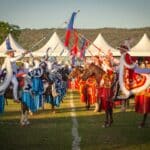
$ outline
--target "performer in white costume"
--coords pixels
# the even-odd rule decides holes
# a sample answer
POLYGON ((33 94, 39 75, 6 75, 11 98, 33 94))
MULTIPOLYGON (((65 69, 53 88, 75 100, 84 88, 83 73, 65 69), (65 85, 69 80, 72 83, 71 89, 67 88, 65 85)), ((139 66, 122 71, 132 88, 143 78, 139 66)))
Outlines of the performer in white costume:
POLYGON ((18 66, 17 68, 16 61, 24 57, 24 55, 28 52, 25 52, 21 54, 20 55, 15 57, 14 54, 15 50, 14 50, 10 48, 10 50, 9 48, 6 52, 6 56, 7 55, 5 59, 1 69, 4 70, 7 66, 8 61, 11 65, 10 67, 11 67, 13 73, 11 78, 11 82, 13 85, 13 94, 14 102, 20 102, 18 99, 18 82, 16 77, 18 66))

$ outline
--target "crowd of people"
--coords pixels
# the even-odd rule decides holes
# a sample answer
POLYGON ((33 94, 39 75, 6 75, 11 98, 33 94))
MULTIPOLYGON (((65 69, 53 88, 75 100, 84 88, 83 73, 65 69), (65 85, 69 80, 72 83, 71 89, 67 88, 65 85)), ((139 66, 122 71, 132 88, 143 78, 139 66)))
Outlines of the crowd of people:
POLYGON ((88 110, 91 105, 95 104, 95 112, 104 110, 106 115, 103 127, 110 127, 113 122, 113 115, 114 101, 117 99, 122 100, 122 102, 126 102, 126 101, 131 95, 135 95, 135 111, 143 114, 143 119, 139 127, 144 127, 147 116, 150 111, 150 95, 149 82, 150 65, 149 61, 145 61, 145 64, 141 63, 140 64, 136 61, 134 62, 132 58, 128 52, 129 48, 127 44, 122 44, 119 48, 121 55, 120 61, 114 58, 110 50, 105 56, 93 56, 89 63, 85 58, 81 63, 80 61, 80 66, 69 66, 62 63, 58 63, 56 57, 49 57, 46 55, 41 59, 35 59, 32 55, 28 58, 22 58, 30 51, 24 51, 20 56, 14 57, 15 50, 9 48, 6 52, 6 57, 4 62, 1 68, 0 76, 2 85, 4 83, 0 88, 0 109, 2 113, 4 111, 5 95, 7 89, 12 83, 13 89, 13 96, 14 102, 21 103, 21 118, 20 122, 22 126, 31 124, 28 119, 28 115, 29 111, 33 112, 37 111, 40 107, 44 107, 44 102, 50 103, 54 112, 55 112, 55 107, 59 107, 62 100, 66 93, 70 80, 75 81, 77 89, 79 90, 81 101, 85 103, 88 110), (18 68, 16 62, 17 60, 21 60, 21 63, 18 68), (124 98, 120 96, 120 90, 124 94, 124 98), (79 71, 74 73, 76 75, 71 74, 75 69, 79 71))
POLYGON ((5 97, 6 98, 11 95, 7 95, 7 91, 9 90, 10 85, 12 85, 12 99, 17 103, 21 103, 21 118, 20 123, 22 126, 29 125, 28 115, 30 110, 31 113, 36 112, 39 108, 44 107, 44 103, 48 103, 51 104, 52 110, 54 114, 55 110, 55 107, 59 107, 64 96, 65 96, 67 88, 67 77, 69 73, 69 69, 67 65, 62 64, 58 64, 58 63, 55 57, 45 57, 41 59, 37 59, 32 56, 32 55, 28 58, 24 58, 22 57, 29 53, 30 52, 26 51, 19 56, 14 56, 15 50, 11 49, 9 49, 6 53, 6 57, 3 64, 1 68, 0 76, 1 80, 1 89, 2 87, 0 98, 0 109, 2 113, 4 110, 5 97), (18 65, 17 66, 16 60, 20 60, 18 65))
MULTIPOLYGON (((131 96, 133 95, 135 99, 135 112, 143 114, 143 119, 139 125, 139 128, 144 127, 147 116, 150 111, 150 93, 149 87, 150 83, 149 76, 150 71, 149 67, 149 61, 145 61, 145 68, 141 67, 142 62, 134 61, 134 60, 129 53, 129 46, 124 43, 118 48, 121 54, 120 61, 119 61, 113 57, 111 52, 109 50, 105 57, 97 56, 93 56, 90 60, 90 64, 86 63, 84 71, 80 69, 79 75, 75 69, 76 75, 75 77, 74 75, 75 87, 79 90, 81 101, 86 104, 86 107, 88 110, 91 104, 95 104, 95 108, 94 112, 104 110, 106 115, 103 127, 110 127, 113 122, 113 110, 115 101, 120 101, 122 104, 122 110, 125 111, 126 104, 131 96), (102 69, 104 72, 99 73, 98 80, 96 78, 96 73, 92 72, 92 68, 91 63, 92 63, 102 69), (85 80, 85 75, 86 70, 88 72, 89 78, 85 80), (85 69, 88 68, 88 71, 85 69)), ((73 74, 70 75, 73 77, 73 74)))

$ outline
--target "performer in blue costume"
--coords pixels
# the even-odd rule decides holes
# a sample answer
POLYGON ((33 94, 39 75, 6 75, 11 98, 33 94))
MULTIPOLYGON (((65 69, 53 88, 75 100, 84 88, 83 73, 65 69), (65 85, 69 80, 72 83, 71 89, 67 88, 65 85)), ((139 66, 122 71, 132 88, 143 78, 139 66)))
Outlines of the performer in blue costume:
POLYGON ((31 71, 33 71, 33 74, 31 78, 32 84, 32 90, 34 95, 34 99, 36 104, 36 108, 39 109, 41 106, 42 108, 42 97, 44 90, 42 79, 41 77, 43 73, 41 68, 37 68, 31 71))
POLYGON ((5 101, 3 93, 1 96, 0 94, 0 113, 3 113, 4 111, 5 101))
POLYGON ((31 81, 30 76, 29 77, 30 73, 26 74, 28 73, 19 72, 17 75, 17 77, 19 81, 19 85, 21 105, 21 118, 20 122, 21 126, 29 125, 30 123, 28 119, 28 114, 30 109, 33 112, 37 111, 36 110, 35 103, 34 105, 34 100, 32 94, 31 83, 32 85, 31 81))

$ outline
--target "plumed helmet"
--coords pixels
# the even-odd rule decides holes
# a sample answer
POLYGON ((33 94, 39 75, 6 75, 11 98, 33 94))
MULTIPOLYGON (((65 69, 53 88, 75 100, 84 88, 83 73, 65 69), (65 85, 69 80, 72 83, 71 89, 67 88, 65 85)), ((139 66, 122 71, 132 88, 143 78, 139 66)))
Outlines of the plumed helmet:
POLYGON ((12 49, 7 49, 5 52, 5 54, 9 54, 11 52, 16 52, 16 50, 12 49))
POLYGON ((52 56, 51 56, 47 59, 51 62, 56 62, 56 57, 52 56))
POLYGON ((118 48, 120 50, 125 51, 129 51, 130 49, 130 45, 132 41, 131 39, 127 39, 123 41, 118 48))
POLYGON ((5 54, 7 54, 11 52, 15 52, 16 50, 13 49, 11 45, 9 37, 7 38, 6 39, 6 49, 5 54))

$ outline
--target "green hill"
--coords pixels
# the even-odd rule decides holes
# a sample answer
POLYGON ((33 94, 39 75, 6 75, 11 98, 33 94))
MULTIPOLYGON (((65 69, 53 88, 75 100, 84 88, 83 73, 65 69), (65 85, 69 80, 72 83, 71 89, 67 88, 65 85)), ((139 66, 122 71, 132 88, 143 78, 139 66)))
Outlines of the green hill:
MULTIPOLYGON (((94 41, 98 34, 101 33, 104 38, 111 46, 115 48, 116 47, 125 39, 129 38, 133 38, 134 39, 132 44, 131 46, 135 45, 141 38, 145 32, 148 36, 150 39, 150 27, 147 27, 145 28, 128 29, 110 28, 90 29, 77 29, 77 31, 83 35, 92 42, 93 41, 94 41)), ((65 35, 65 29, 22 29, 20 35, 18 39, 18 43, 24 48, 26 49, 35 50, 43 46, 48 40, 55 31, 56 31, 62 41, 64 41, 65 35), (44 38, 45 36, 45 39, 41 41, 38 45, 37 43, 42 39, 44 38), (36 45, 38 46, 33 46, 36 45)))

